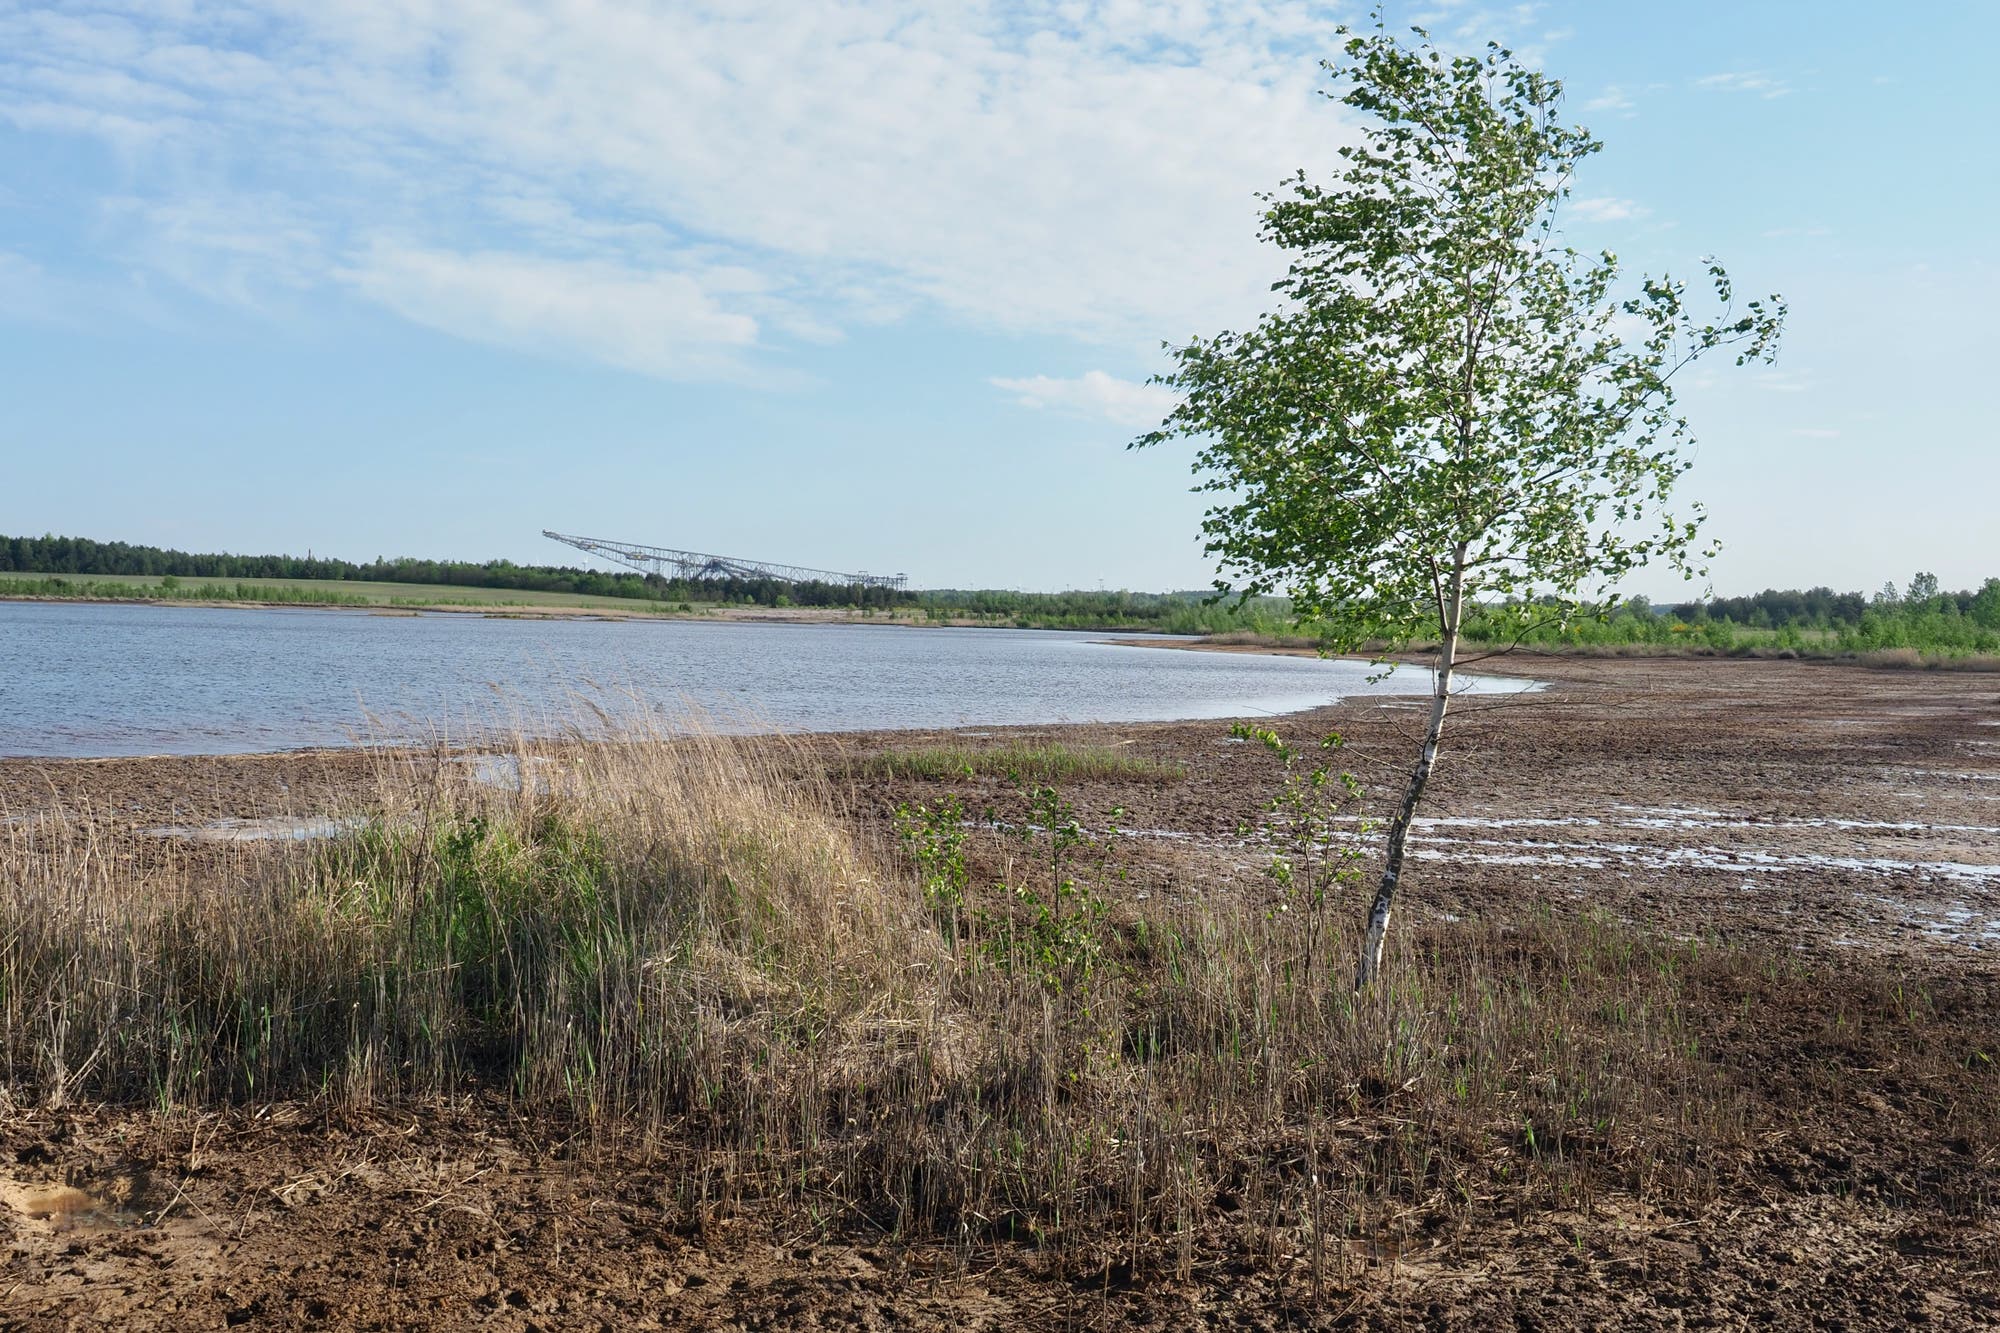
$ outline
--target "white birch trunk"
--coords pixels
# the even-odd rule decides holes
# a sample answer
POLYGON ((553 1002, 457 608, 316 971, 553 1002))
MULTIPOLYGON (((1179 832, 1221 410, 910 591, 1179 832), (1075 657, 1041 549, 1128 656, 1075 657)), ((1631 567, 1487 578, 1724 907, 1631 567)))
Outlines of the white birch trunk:
POLYGON ((1370 988, 1379 974, 1388 929, 1405 857, 1407 840, 1419 803, 1435 765, 1448 708, 1459 632, 1462 620, 1463 550, 1461 546, 1446 610, 1434 676, 1434 690, 1423 746, 1401 804, 1390 827, 1384 869, 1369 914, 1356 979, 1356 992, 1370 988))

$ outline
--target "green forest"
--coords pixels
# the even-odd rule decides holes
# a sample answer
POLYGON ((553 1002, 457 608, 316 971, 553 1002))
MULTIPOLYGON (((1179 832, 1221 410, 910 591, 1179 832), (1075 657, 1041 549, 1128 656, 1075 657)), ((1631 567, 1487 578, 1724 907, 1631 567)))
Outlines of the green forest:
MULTIPOLYGON (((21 595, 344 604, 363 600, 343 595, 338 583, 387 583, 621 598, 672 608, 737 604, 901 611, 937 623, 963 621, 1016 627, 1248 635, 1313 640, 1312 627, 1297 625, 1284 598, 1237 600, 1205 592, 1068 591, 1047 593, 962 589, 912 591, 815 582, 730 579, 691 581, 572 567, 396 558, 359 563, 319 556, 200 554, 137 544, 46 536, 0 538, 0 591, 21 595), (70 583, 63 576, 126 576, 162 580, 141 585, 70 583), (292 588, 237 584, 242 579, 318 580, 333 586, 292 588)), ((1900 649, 1945 656, 2000 654, 2000 576, 1970 590, 1946 591, 1933 574, 1919 573, 1900 588, 1890 583, 1872 594, 1815 587, 1655 605, 1641 597, 1561 622, 1521 627, 1520 607, 1472 615, 1466 636, 1475 642, 1575 649, 1612 648, 1790 652, 1805 655, 1853 654, 1900 649)))
POLYGON ((116 575, 205 580, 212 586, 239 579, 284 579, 415 584, 610 597, 665 603, 693 602, 813 606, 883 606, 915 603, 914 595, 876 587, 815 582, 791 583, 768 579, 675 580, 632 572, 608 572, 565 566, 521 565, 505 560, 481 562, 447 561, 401 557, 361 563, 319 556, 206 554, 120 542, 98 542, 87 538, 45 537, 0 537, 0 572, 48 575, 116 575))
MULTIPOLYGON (((1989 578, 1976 590, 1941 590, 1934 575, 1919 572, 1903 590, 1889 584, 1875 594, 1837 593, 1824 586, 1807 590, 1768 590, 1752 595, 1656 607, 1639 597, 1599 613, 1533 629, 1517 638, 1526 645, 1552 647, 1677 646, 1717 652, 1761 651, 1802 655, 1853 655, 1905 649, 1943 657, 2000 655, 2000 578, 1989 578)), ((1509 616, 1470 616, 1466 636, 1480 642, 1508 642, 1517 637, 1509 616)))

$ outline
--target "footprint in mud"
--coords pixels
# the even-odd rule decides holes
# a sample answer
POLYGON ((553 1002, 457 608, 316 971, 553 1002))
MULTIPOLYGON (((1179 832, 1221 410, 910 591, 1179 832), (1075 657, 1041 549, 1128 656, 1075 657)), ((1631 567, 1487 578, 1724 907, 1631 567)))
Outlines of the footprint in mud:
POLYGON ((136 1221, 141 1182, 135 1175, 113 1177, 88 1189, 74 1184, 23 1182, 0 1176, 0 1203, 38 1229, 57 1231, 118 1228, 136 1221))

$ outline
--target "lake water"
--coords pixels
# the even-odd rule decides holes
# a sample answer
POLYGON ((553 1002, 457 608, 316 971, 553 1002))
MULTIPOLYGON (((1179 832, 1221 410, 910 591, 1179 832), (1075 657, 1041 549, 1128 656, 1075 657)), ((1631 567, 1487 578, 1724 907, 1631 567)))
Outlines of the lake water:
MULTIPOLYGON (((1073 632, 633 620, 510 619, 468 614, 382 615, 359 611, 0 602, 0 756, 86 757, 247 752, 444 736, 468 742, 495 728, 549 732, 591 715, 582 698, 616 715, 696 709, 725 726, 817 731, 1252 716, 1285 713, 1364 693, 1413 694, 1428 691, 1428 677, 1408 670, 1372 684, 1366 664, 1305 658, 1128 647, 1073 632)), ((1471 690, 1519 691, 1521 681, 1468 680, 1471 690)))

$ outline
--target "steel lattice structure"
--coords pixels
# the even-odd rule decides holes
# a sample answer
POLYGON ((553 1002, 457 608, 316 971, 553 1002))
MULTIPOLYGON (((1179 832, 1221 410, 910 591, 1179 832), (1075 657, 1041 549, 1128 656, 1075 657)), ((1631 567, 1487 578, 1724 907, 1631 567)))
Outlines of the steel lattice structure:
POLYGON ((809 582, 905 589, 907 575, 871 575, 778 564, 626 542, 565 534, 543 529, 543 536, 595 555, 613 560, 641 572, 689 580, 722 579, 767 579, 795 583, 809 582))

